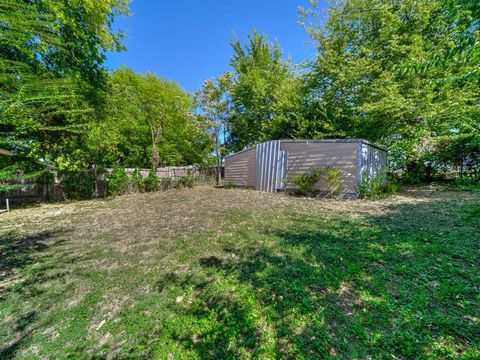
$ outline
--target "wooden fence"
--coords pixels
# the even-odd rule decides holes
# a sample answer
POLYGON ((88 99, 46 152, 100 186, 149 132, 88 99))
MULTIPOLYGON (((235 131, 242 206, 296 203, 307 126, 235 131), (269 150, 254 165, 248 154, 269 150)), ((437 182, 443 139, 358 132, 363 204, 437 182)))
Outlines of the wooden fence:
MULTIPOLYGON (((62 201, 72 197, 66 189, 65 183, 68 181, 68 176, 60 176, 52 173, 33 178, 22 180, 20 188, 6 192, 0 192, 0 209, 6 208, 6 199, 9 199, 10 205, 13 206, 31 202, 48 201, 62 201)), ((156 174, 159 179, 171 178, 173 184, 183 177, 188 176, 193 176, 198 184, 213 184, 216 168, 212 167, 200 168, 193 166, 184 166, 182 167, 162 167, 157 169, 156 174)), ((94 179, 85 186, 90 187, 91 197, 104 197, 106 193, 106 179, 108 175, 113 169, 107 169, 85 172, 78 174, 70 175, 75 177, 90 176, 94 179)), ((150 171, 149 169, 140 169, 139 172, 142 177, 147 177, 150 171)), ((124 170, 130 177, 136 169, 128 168, 124 170)), ((128 191, 132 192, 136 191, 136 187, 131 183, 128 187, 128 191)), ((80 180, 79 186, 83 186, 80 180)), ((74 198, 79 196, 72 196, 74 198)))
MULTIPOLYGON (((191 166, 187 166, 183 167, 165 167, 157 168, 156 173, 157 177, 160 179, 166 178, 170 178, 175 181, 182 177, 186 176, 190 176, 199 177, 201 171, 197 167, 191 166)), ((142 177, 147 177, 150 171, 149 169, 140 169, 139 172, 142 177)), ((126 168, 125 171, 130 177, 136 169, 132 168, 126 168)), ((105 170, 108 174, 114 170, 110 168, 105 170)))
POLYGON ((24 203, 39 201, 48 201, 54 191, 54 184, 42 183, 40 177, 26 179, 21 181, 21 186, 13 190, 6 192, 0 192, 0 208, 4 208, 6 205, 6 199, 10 199, 9 200, 10 205, 14 205, 24 203))

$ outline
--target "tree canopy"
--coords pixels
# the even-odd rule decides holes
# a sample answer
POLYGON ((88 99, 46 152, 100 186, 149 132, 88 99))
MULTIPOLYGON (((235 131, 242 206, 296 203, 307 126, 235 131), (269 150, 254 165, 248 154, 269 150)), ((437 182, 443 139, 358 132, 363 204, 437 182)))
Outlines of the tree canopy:
POLYGON ((87 122, 95 117, 102 99, 106 73, 103 65, 106 50, 121 50, 121 34, 111 29, 114 16, 128 12, 128 0, 82 0, 64 1, 42 0, 27 1, 21 0, 5 0, 0 3, 0 135, 0 146, 13 150, 17 160, 31 165, 39 161, 50 162, 62 167, 75 167, 80 165, 81 140, 87 122))
POLYGON ((219 166, 227 154, 269 139, 304 138, 364 138, 387 146, 390 150, 390 166, 412 180, 430 180, 436 172, 455 167, 475 173, 479 171, 480 135, 480 8, 476 0, 344 0, 332 2, 324 19, 319 16, 317 1, 311 1, 312 7, 300 10, 301 21, 316 47, 315 59, 296 65, 285 57, 279 44, 254 30, 243 44, 237 37, 231 41, 233 52, 228 70, 218 77, 207 80, 193 97, 174 82, 164 80, 152 74, 138 74, 124 66, 110 74, 104 66, 107 51, 123 51, 122 33, 113 29, 113 21, 117 15, 129 15, 128 0, 3 0, 0 5, 0 147, 14 152, 13 158, 0 157, 0 166, 5 168, 2 180, 20 169, 33 171, 47 164, 62 170, 75 171, 96 166, 156 167, 161 165, 210 164, 215 156, 219 166))
POLYGON ((125 166, 138 167, 151 167, 155 168, 160 165, 201 164, 211 149, 211 142, 207 132, 208 126, 202 117, 195 116, 192 112, 193 103, 191 97, 174 82, 164 80, 152 74, 138 74, 129 68, 123 67, 113 72, 109 78, 108 83, 106 113, 104 119, 97 124, 92 124, 89 143, 92 150, 98 154, 98 163, 111 164, 119 163, 125 166))
MULTIPOLYGON (((40 163, 52 165, 61 170, 75 171, 95 165, 108 166, 118 164, 135 167, 202 163, 207 156, 211 144, 203 118, 193 115, 191 97, 175 83, 163 80, 151 74, 137 74, 124 67, 110 75, 103 65, 107 52, 124 50, 122 43, 123 34, 112 29, 115 16, 128 14, 128 0, 77 0, 67 1, 39 0, 5 0, 0 3, 0 117, 0 147, 14 151, 15 164, 23 168, 38 168, 40 163)), ((12 160, 1 159, 4 163, 12 160)))
MULTIPOLYGON (((478 132, 479 105, 479 78, 475 76, 480 64, 478 10, 471 1, 417 0, 397 1, 373 0, 345 0, 333 4, 328 11, 328 19, 325 25, 307 22, 306 27, 319 50, 316 59, 311 63, 309 76, 310 102, 317 103, 324 110, 325 116, 323 120, 332 131, 331 135, 343 137, 361 137, 387 145, 391 150, 392 165, 404 170, 414 166, 428 149, 434 146, 437 138, 445 136, 455 137, 478 132)), ((311 19, 315 9, 304 12, 307 19, 311 19)))
POLYGON ((291 63, 283 59, 279 43, 270 43, 267 37, 254 31, 248 38, 248 43, 244 47, 238 39, 231 42, 234 53, 231 62, 233 74, 230 92, 232 105, 229 117, 229 147, 233 150, 238 150, 255 143, 273 138, 281 138, 294 136, 292 129, 300 116, 302 99, 301 92, 301 82, 296 76, 291 63))

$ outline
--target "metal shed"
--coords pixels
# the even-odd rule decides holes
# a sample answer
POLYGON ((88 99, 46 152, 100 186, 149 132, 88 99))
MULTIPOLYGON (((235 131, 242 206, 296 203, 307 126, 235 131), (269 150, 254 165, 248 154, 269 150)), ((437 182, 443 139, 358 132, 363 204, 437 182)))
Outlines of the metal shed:
POLYGON ((265 142, 248 149, 232 154, 225 159, 225 182, 238 187, 251 188, 262 191, 271 192, 294 190, 287 180, 288 176, 293 176, 308 172, 313 168, 321 169, 326 167, 342 169, 341 176, 342 195, 353 197, 358 195, 359 188, 363 175, 373 179, 386 171, 387 161, 387 150, 364 139, 328 139, 326 140, 277 140, 265 142))

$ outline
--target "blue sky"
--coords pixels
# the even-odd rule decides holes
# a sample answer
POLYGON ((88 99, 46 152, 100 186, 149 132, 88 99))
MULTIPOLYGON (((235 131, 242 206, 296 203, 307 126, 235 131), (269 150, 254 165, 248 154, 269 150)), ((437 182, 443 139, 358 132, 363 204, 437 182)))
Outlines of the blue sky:
POLYGON ((262 33, 266 33, 271 41, 278 40, 284 51, 286 57, 291 57, 295 64, 313 56, 314 52, 312 45, 304 44, 310 40, 305 30, 298 24, 297 10, 299 6, 307 6, 309 0, 135 0, 131 4, 132 15, 127 18, 118 18, 115 25, 127 34, 128 38, 123 41, 128 51, 108 54, 106 66, 110 69, 115 69, 124 64, 139 72, 149 71, 161 77, 177 81, 186 91, 194 91, 200 87, 204 80, 216 76, 229 69, 229 59, 232 54, 230 42, 235 33, 243 43, 253 28, 262 33))

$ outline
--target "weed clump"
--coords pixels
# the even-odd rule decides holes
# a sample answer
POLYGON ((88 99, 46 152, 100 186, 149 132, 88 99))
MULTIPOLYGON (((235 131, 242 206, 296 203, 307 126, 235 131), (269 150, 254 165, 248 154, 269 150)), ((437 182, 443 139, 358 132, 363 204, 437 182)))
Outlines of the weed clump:
POLYGON ((315 196, 322 192, 326 192, 330 196, 335 196, 341 193, 343 189, 341 185, 341 178, 342 170, 337 168, 328 168, 320 169, 312 168, 310 172, 290 177, 289 180, 295 187, 295 193, 299 195, 310 196, 315 196), (320 180, 324 180, 326 187, 326 189, 319 186, 320 180))
POLYGON ((114 167, 111 173, 107 175, 106 180, 106 192, 108 196, 115 196, 123 194, 127 191, 128 187, 129 181, 128 175, 126 173, 124 168, 120 167, 114 167))

